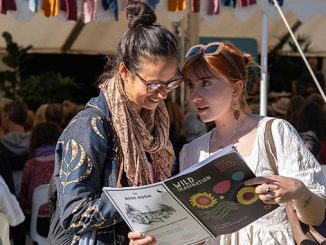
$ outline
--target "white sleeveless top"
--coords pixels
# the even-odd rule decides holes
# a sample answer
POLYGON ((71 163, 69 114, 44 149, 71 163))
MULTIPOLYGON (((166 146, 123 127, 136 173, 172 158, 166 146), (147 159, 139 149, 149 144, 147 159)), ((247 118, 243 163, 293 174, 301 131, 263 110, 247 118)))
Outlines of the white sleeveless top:
MULTIPOLYGON (((321 195, 325 195, 325 190, 326 178, 322 173, 319 163, 305 146, 295 129, 286 121, 282 119, 275 119, 271 126, 276 148, 278 170, 280 175, 291 177, 299 179, 313 192, 321 195)), ((219 244, 222 245, 268 245, 285 244, 289 245, 294 244, 291 228, 289 226, 284 206, 280 207, 235 233, 222 235, 214 239, 207 240, 204 244, 211 245, 219 244)), ((251 154, 244 158, 250 169, 254 172, 256 176, 269 176, 274 174, 269 163, 265 147, 264 136, 266 122, 272 118, 269 117, 262 117, 258 125, 257 134, 251 154)), ((192 165, 209 157, 209 140, 213 131, 211 131, 189 143, 185 145, 180 153, 180 171, 181 171, 192 165)))

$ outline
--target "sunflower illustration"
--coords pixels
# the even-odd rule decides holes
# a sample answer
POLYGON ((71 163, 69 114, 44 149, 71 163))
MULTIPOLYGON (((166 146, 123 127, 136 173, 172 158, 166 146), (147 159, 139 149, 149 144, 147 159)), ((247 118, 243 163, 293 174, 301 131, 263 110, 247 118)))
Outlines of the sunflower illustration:
POLYGON ((202 209, 206 209, 211 207, 215 205, 217 202, 216 198, 210 193, 204 192, 200 193, 198 193, 191 196, 189 200, 191 205, 198 208, 202 209))

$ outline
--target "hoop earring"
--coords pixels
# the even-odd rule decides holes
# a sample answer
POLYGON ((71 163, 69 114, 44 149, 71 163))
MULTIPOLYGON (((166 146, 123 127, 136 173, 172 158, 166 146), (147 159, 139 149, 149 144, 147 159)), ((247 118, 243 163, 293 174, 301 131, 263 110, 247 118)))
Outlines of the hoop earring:
POLYGON ((240 106, 239 102, 234 102, 232 106, 233 111, 233 115, 236 121, 237 120, 238 120, 240 116, 240 106))

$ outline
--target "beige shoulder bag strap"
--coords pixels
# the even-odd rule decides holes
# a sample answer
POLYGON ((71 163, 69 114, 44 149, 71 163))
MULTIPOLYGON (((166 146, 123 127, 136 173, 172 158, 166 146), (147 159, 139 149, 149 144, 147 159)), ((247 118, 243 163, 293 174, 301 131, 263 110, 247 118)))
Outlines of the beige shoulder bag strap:
POLYGON ((278 175, 278 170, 276 162, 277 157, 275 143, 273 138, 272 131, 271 127, 274 120, 275 119, 270 119, 272 120, 267 121, 265 129, 264 138, 265 146, 267 155, 269 162, 274 174, 277 175, 278 175))
MULTIPOLYGON (((317 244, 314 239, 311 238, 307 236, 307 232, 309 234, 308 230, 304 231, 301 226, 300 221, 297 216, 292 202, 288 202, 286 207, 286 211, 290 226, 292 230, 294 240, 295 240, 296 244, 304 245, 305 244, 317 244)), ((275 143, 273 138, 272 129, 271 129, 274 119, 270 119, 266 124, 264 136, 265 136, 264 139, 266 151, 269 162, 274 174, 277 175, 279 174, 276 162, 277 160, 276 148, 275 143)))

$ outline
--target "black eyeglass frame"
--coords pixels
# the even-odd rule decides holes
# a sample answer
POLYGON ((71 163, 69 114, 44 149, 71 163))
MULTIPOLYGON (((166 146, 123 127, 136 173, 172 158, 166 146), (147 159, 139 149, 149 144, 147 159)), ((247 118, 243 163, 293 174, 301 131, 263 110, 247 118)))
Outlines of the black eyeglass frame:
POLYGON ((147 81, 141 76, 136 72, 133 73, 144 83, 144 84, 147 88, 148 91, 157 91, 163 89, 163 88, 168 91, 171 91, 179 86, 184 80, 181 70, 178 67, 177 70, 177 74, 181 77, 179 78, 170 80, 165 82, 157 83, 152 83, 147 81), (173 86, 169 87, 170 84, 172 84, 175 83, 173 86))
POLYGON ((221 53, 223 56, 231 65, 237 72, 240 76, 241 79, 243 79, 242 74, 238 66, 234 61, 231 55, 223 50, 224 44, 223 42, 211 42, 213 43, 209 43, 206 45, 199 44, 191 47, 189 49, 185 56, 186 59, 189 60, 193 57, 200 55, 207 56, 217 55, 217 54, 221 53), (208 49, 216 44, 217 48, 213 51, 211 52, 207 52, 208 49))

